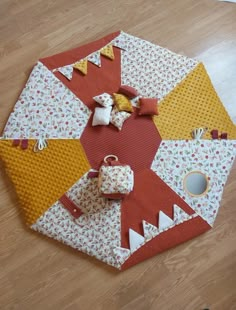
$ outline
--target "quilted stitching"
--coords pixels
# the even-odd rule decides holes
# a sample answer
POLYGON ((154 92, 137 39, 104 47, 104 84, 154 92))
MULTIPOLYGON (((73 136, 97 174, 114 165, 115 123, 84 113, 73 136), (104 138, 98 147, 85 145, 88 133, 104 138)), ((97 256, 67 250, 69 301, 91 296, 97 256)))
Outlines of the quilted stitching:
POLYGON ((28 149, 23 151, 21 148, 12 146, 12 140, 2 140, 0 143, 0 155, 4 162, 8 173, 14 184, 28 225, 32 224, 80 178, 90 167, 87 159, 81 144, 78 140, 49 140, 49 144, 48 148, 38 153, 34 153, 32 149, 36 141, 30 139, 28 149))

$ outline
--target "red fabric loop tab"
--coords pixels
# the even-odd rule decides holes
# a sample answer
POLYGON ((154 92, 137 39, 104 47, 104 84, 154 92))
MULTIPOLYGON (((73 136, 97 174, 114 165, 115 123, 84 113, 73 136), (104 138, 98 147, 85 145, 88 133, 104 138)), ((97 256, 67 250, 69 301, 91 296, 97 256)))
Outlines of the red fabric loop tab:
POLYGON ((20 145, 20 139, 14 139, 12 145, 13 146, 17 147, 18 146, 20 145))
POLYGON ((215 129, 211 131, 212 139, 218 139, 218 130, 215 129))
POLYGON ((221 137, 220 135, 221 139, 227 139, 227 133, 221 133, 221 137))
POLYGON ((90 171, 87 176, 88 179, 93 178, 97 178, 99 174, 99 172, 97 171, 90 171))
POLYGON ((28 139, 23 139, 21 142, 21 148, 22 150, 26 150, 28 147, 28 139))
POLYGON ((64 194, 59 200, 63 205, 71 214, 73 217, 78 218, 79 218, 83 213, 73 201, 68 197, 64 194))

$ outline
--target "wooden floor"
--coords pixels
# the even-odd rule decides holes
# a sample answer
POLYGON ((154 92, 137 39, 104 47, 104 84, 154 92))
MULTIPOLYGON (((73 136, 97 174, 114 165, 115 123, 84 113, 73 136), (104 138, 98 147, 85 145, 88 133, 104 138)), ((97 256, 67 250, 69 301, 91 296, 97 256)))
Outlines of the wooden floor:
MULTIPOLYGON (((195 310, 207 307, 213 310, 236 310, 236 166, 235 164, 224 192, 221 210, 214 227, 211 231, 183 245, 157 256, 122 273, 65 246, 36 234, 25 228, 20 216, 14 192, 1 167, 0 172, 0 309, 41 310, 51 309, 108 310, 119 309, 152 310, 195 310)), ((0 131, 1 131, 32 67, 38 58, 60 52, 103 36, 113 31, 121 29, 175 51, 203 61, 222 100, 235 113, 236 83, 236 5, 214 0, 144 0, 87 0, 0 0, 0 131)))

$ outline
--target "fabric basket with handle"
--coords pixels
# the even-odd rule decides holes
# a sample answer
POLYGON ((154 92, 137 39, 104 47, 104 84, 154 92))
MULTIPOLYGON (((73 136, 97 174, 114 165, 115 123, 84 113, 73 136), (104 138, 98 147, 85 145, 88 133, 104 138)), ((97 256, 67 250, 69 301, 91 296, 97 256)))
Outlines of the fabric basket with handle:
POLYGON ((133 189, 134 183, 134 175, 133 171, 129 165, 122 164, 118 161, 118 157, 114 155, 108 155, 104 158, 104 162, 101 166, 99 170, 98 185, 99 190, 102 196, 112 199, 121 199, 128 195, 133 189))

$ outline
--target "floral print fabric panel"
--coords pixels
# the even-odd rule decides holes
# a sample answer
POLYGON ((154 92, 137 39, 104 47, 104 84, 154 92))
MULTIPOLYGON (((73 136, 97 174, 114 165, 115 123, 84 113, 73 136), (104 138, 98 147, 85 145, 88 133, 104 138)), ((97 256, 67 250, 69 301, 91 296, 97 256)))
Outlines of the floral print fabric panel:
MULTIPOLYGON (((101 196, 98 189, 98 178, 88 178, 88 172, 81 178, 67 191, 66 195, 85 213, 94 213, 99 211, 103 209, 107 206, 107 199, 101 196)), ((94 170, 89 170, 92 171, 94 170)))
POLYGON ((84 214, 77 219, 76 223, 82 227, 85 227, 91 231, 94 229, 100 233, 101 233, 104 239, 102 243, 112 242, 113 246, 120 246, 121 242, 120 235, 120 212, 121 200, 108 200, 107 198, 105 207, 99 211, 94 213, 84 214))
POLYGON ((11 114, 6 126, 3 134, 4 138, 13 138, 17 139, 30 138, 80 138, 81 135, 88 121, 91 112, 83 103, 80 99, 79 99, 40 62, 38 62, 34 68, 11 114))
POLYGON ((211 225, 213 225, 219 208, 224 186, 235 158, 236 150, 236 140, 211 140, 181 140, 179 141, 162 141, 162 142, 157 152, 152 164, 151 169, 160 177, 181 197, 186 201, 192 209, 211 225), (204 195, 195 197, 191 196, 184 190, 183 182, 185 175, 192 171, 199 171, 203 173, 208 177, 209 185, 209 189, 204 195))
POLYGON ((126 42, 126 47, 125 51, 122 51, 122 63, 121 84, 129 85, 136 88, 139 94, 144 97, 156 98, 161 99, 171 91, 179 83, 185 78, 198 63, 196 60, 188 58, 185 56, 179 55, 172 52, 167 49, 138 38, 123 32, 117 38, 126 42))
POLYGON ((117 260, 116 256, 112 250, 120 246, 120 208, 121 206, 119 201, 107 201, 107 205, 105 209, 89 215, 82 215, 79 219, 75 220, 71 214, 66 210, 60 202, 57 202, 37 220, 37 222, 31 226, 31 228, 41 233, 53 238, 89 255, 93 256, 102 261, 117 268, 120 268, 120 260, 117 260))

